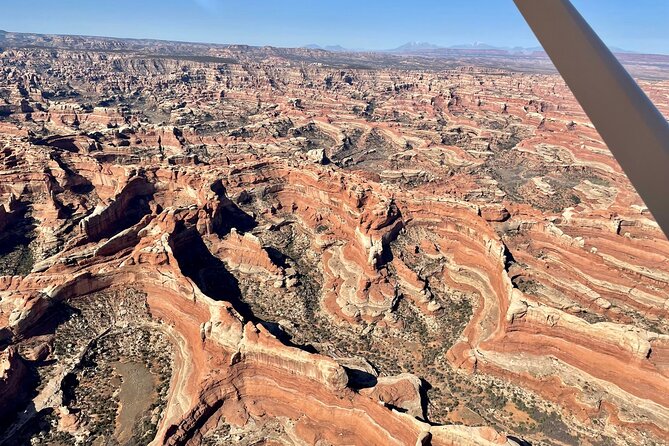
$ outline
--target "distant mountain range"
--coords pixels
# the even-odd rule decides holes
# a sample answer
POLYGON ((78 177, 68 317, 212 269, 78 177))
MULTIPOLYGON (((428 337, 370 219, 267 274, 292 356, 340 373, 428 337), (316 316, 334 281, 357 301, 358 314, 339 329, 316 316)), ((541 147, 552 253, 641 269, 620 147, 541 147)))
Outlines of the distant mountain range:
POLYGON ((345 48, 340 45, 331 45, 323 46, 315 44, 307 44, 309 45, 305 45, 301 48, 312 49, 319 49, 334 52, 354 52, 354 50, 349 49, 345 48))
POLYGON ((391 52, 412 52, 430 50, 440 49, 441 47, 437 45, 427 42, 409 42, 396 48, 388 51, 391 52))
MULTIPOLYGON (((310 44, 302 46, 302 48, 328 51, 338 53, 361 53, 365 52, 395 54, 414 54, 437 55, 441 52, 446 53, 452 50, 501 52, 512 54, 531 54, 537 52, 543 52, 543 48, 539 46, 531 47, 501 47, 479 42, 447 46, 443 46, 427 42, 412 41, 395 48, 382 50, 374 50, 359 48, 347 48, 340 45, 326 45, 310 44)), ((27 39, 49 40, 61 37, 79 39, 87 36, 48 35, 10 32, 0 29, 0 43, 7 40, 20 41, 27 39)), ((98 37, 96 38, 108 41, 122 40, 138 42, 163 42, 162 40, 144 39, 98 37)), ((612 52, 617 53, 640 54, 639 52, 626 50, 618 47, 609 47, 612 52)), ((189 44, 189 42, 175 42, 183 44, 189 44)))
POLYGON ((538 51, 542 51, 542 47, 533 47, 529 48, 519 47, 499 47, 480 42, 476 42, 468 44, 462 44, 447 46, 442 46, 426 42, 410 42, 399 47, 387 51, 389 52, 396 53, 416 53, 433 52, 445 50, 459 50, 482 51, 501 51, 513 53, 530 53, 538 51))
MULTIPOLYGON (((500 51, 510 53, 521 53, 528 54, 536 52, 543 51, 543 48, 539 46, 531 47, 503 47, 491 45, 480 42, 476 42, 468 44, 462 44, 447 46, 443 46, 427 42, 411 41, 396 48, 383 50, 351 49, 338 45, 321 46, 316 44, 305 45, 303 48, 324 50, 332 52, 376 52, 401 54, 418 53, 432 53, 447 50, 493 51, 500 51)), ((610 47, 611 51, 617 53, 636 53, 616 47, 610 47)))

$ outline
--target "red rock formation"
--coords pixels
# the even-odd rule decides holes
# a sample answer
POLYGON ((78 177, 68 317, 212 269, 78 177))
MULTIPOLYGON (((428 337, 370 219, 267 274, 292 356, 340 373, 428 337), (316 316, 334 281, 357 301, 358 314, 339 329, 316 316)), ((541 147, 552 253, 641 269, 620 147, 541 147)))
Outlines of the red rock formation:
MULTIPOLYGON (((0 53, 2 100, 0 187, 0 322, 2 407, 8 409, 28 368, 45 378, 32 401, 35 411, 53 409, 61 432, 85 437, 92 422, 72 408, 59 389, 87 352, 67 357, 62 330, 75 319, 50 320, 65 305, 95 300, 95 293, 131 289, 146 295, 144 328, 163 334, 175 348, 165 405, 155 415, 155 444, 197 444, 222 438, 227 429, 266 437, 267 442, 314 444, 480 445, 511 444, 525 433, 533 443, 578 442, 598 436, 614 445, 669 441, 668 243, 565 86, 555 75, 471 68, 442 71, 439 60, 415 59, 416 71, 389 68, 398 60, 352 55, 387 68, 332 70, 318 63, 296 66, 293 58, 326 57, 310 51, 216 47, 207 55, 216 61, 144 57, 138 53, 82 51, 54 38, 72 51, 52 50, 64 60, 45 71, 33 61, 53 54, 40 49, 11 49, 0 53), (75 89, 62 80, 77 76, 87 97, 121 102, 132 109, 54 101, 52 92, 75 89), (348 360, 351 356, 367 356, 364 366, 348 360), (111 63, 119 68, 112 76, 104 67, 111 63), (55 345, 42 350, 47 334, 55 345), (25 365, 16 352, 30 356, 25 365), (483 425, 505 426, 499 432, 483 425)), ((101 305, 95 312, 115 320, 105 333, 130 326, 128 308, 118 314, 101 305)), ((653 98, 662 98, 668 87, 666 80, 643 83, 653 98)), ((9 432, 12 436, 36 414, 25 412, 9 432)), ((90 330, 81 335, 88 344, 99 338, 90 330)), ((182 56, 196 50, 184 43, 182 56)))

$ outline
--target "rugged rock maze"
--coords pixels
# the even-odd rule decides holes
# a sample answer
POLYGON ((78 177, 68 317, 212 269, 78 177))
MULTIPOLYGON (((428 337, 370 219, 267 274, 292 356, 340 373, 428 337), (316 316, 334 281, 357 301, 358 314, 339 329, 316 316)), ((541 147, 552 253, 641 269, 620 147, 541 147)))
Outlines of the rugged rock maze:
MULTIPOLYGON (((77 39, 41 41, 36 35, 30 45, 15 43, 0 51, 0 443, 15 445, 339 445, 657 445, 669 443, 669 244, 560 78, 549 72, 506 70, 468 60, 401 61, 393 56, 337 56, 320 51, 95 40, 85 49, 77 39)), ((669 111, 669 72, 664 61, 628 60, 642 86, 665 113, 669 111)))
POLYGON ((39 330, 48 332, 54 330, 53 334, 31 333, 31 340, 17 344, 18 351, 25 357, 35 357, 40 384, 36 389, 41 397, 52 390, 46 383, 61 384, 56 390, 62 397, 62 405, 54 410, 44 410, 35 416, 37 423, 30 421, 16 434, 19 439, 36 444, 71 444, 83 438, 95 444, 146 444, 153 439, 166 401, 172 365, 172 343, 151 320, 146 307, 146 295, 131 288, 121 290, 111 289, 71 299, 66 303, 60 303, 51 308, 49 315, 38 322, 39 330), (68 370, 59 370, 60 376, 53 376, 54 367, 49 367, 49 362, 71 364, 68 370), (77 425, 86 425, 85 430, 78 430, 77 425), (46 361, 46 357, 53 357, 55 361, 46 361))

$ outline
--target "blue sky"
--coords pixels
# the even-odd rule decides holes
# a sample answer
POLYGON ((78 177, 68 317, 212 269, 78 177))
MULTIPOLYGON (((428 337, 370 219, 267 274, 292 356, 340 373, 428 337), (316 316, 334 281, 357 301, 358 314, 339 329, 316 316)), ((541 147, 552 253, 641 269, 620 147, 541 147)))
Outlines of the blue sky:
MULTIPOLYGON (((132 37, 222 43, 238 43, 292 47, 313 43, 328 45, 338 44, 350 48, 386 49, 396 47, 410 41, 425 41, 446 46, 465 43, 480 42, 501 46, 537 46, 536 41, 511 0, 328 0, 58 0, 0 0, 0 28, 9 31, 132 37)), ((669 0, 571 0, 608 45, 638 51, 669 54, 669 0)))

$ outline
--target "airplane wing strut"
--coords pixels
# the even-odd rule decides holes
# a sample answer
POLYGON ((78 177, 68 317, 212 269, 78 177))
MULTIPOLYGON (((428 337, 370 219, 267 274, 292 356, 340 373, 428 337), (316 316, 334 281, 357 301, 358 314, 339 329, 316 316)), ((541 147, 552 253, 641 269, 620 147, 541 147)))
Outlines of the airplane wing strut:
POLYGON ((667 121, 571 3, 567 0, 513 0, 565 81, 668 238, 669 236, 669 125, 667 121))

